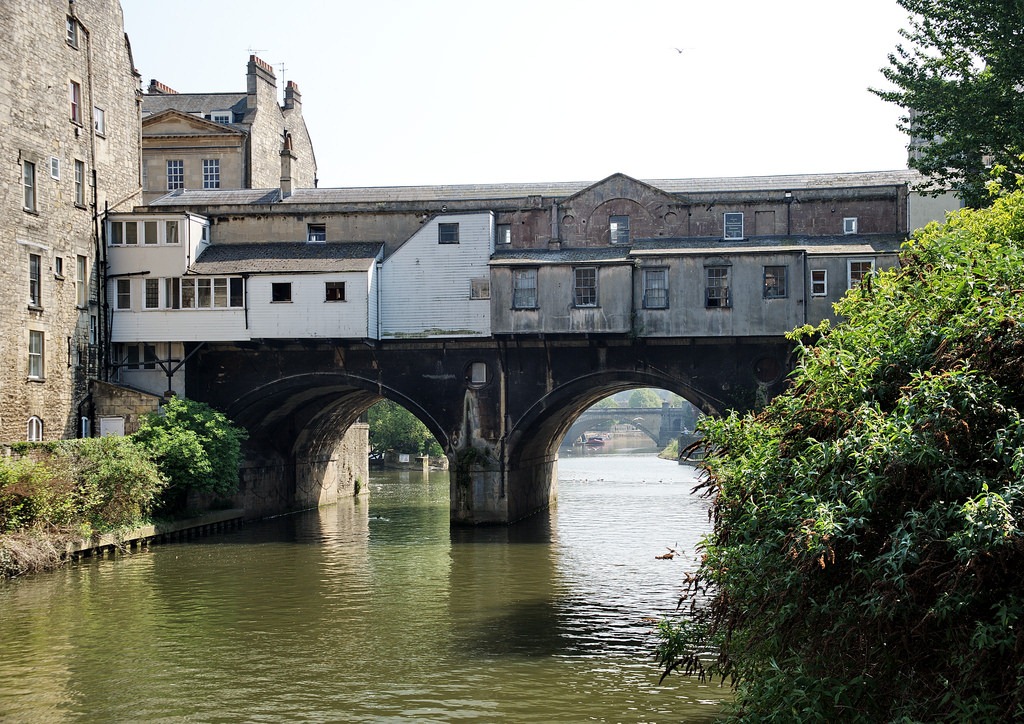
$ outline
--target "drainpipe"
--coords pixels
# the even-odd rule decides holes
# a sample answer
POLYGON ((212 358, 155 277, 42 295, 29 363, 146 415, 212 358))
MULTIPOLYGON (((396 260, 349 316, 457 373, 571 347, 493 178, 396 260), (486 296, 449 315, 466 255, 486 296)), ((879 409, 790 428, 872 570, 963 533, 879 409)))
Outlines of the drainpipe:
POLYGON ((792 191, 786 191, 784 195, 784 201, 786 205, 787 213, 787 236, 791 236, 791 214, 793 199, 792 191))

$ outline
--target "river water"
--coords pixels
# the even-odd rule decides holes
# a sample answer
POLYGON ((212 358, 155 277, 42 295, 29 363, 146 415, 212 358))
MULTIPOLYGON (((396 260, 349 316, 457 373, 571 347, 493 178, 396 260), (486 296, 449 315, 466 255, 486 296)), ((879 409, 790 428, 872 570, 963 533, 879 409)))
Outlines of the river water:
POLYGON ((369 499, 280 518, 192 542, 163 545, 112 560, 92 560, 59 571, 0 583, 0 721, 191 722, 363 721, 666 722, 713 720, 728 691, 677 676, 659 687, 651 619, 674 609, 683 572, 693 567, 693 546, 707 528, 706 502, 691 494, 694 470, 656 457, 594 453, 560 459, 559 503, 553 510, 510 528, 449 529, 447 474, 386 472, 372 476, 369 499), (688 552, 683 558, 656 560, 669 547, 688 552))

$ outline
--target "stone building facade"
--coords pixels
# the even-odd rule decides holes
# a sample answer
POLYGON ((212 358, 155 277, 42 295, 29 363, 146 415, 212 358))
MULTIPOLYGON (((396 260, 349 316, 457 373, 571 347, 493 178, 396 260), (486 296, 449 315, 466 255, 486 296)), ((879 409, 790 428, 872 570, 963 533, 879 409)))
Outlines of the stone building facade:
POLYGON ((289 186, 311 188, 317 185, 315 154, 302 113, 301 95, 296 83, 289 81, 285 87, 283 105, 278 104, 276 76, 271 65, 251 54, 247 67, 247 86, 244 92, 222 93, 179 93, 157 80, 151 80, 143 100, 142 145, 144 200, 145 204, 168 193, 186 189, 238 189, 279 187, 284 176, 289 186))
POLYGON ((84 432, 82 418, 90 419, 88 382, 101 371, 107 324, 98 274, 102 272, 105 249, 100 237, 106 210, 129 210, 141 202, 139 134, 142 98, 118 0, 4 0, 0 5, 0 23, 5 37, 0 45, 0 211, 0 357, 0 440, 71 438, 84 432))

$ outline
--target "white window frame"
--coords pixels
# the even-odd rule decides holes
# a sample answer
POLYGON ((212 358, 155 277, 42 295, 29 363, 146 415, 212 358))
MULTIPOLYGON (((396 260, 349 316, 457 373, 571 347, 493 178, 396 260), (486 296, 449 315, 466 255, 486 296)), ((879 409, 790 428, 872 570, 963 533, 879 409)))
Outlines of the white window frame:
POLYGON ((143 296, 143 308, 148 310, 161 308, 160 279, 153 277, 144 279, 143 296))
POLYGON ((858 259, 849 259, 847 262, 847 270, 848 290, 853 289, 861 284, 866 276, 874 273, 875 269, 875 260, 872 258, 862 258, 858 259), (868 265, 867 271, 860 271, 855 283, 854 276, 854 265, 862 265, 864 264, 868 265))
POLYGON ((470 278, 470 300, 485 300, 490 298, 490 280, 488 277, 470 278))
POLYGON ((609 239, 611 244, 626 245, 630 244, 630 219, 628 215, 609 215, 609 239))
POLYGON ((68 45, 76 49, 79 47, 78 32, 78 24, 76 19, 72 16, 68 15, 66 18, 66 41, 68 45))
POLYGON ((88 258, 83 255, 77 255, 76 262, 76 303, 79 308, 85 308, 88 303, 88 258))
POLYGON ((184 170, 184 164, 183 159, 166 159, 167 190, 185 189, 184 170))
POLYGON ((28 378, 34 380, 41 380, 45 379, 45 333, 37 330, 29 330, 28 363, 28 378))
POLYGON ((856 234, 858 227, 858 217, 845 217, 843 220, 843 231, 844 235, 856 234))
POLYGON ((52 155, 49 160, 49 170, 51 178, 56 180, 60 180, 60 159, 52 155))
POLYGON ((73 80, 69 80, 70 121, 81 126, 82 123, 82 101, 81 84, 73 80))
POLYGON ((828 293, 828 275, 826 269, 810 269, 811 279, 811 297, 825 297, 828 293))
POLYGON ((740 240, 744 239, 744 216, 743 212, 724 212, 723 217, 723 240, 740 240))
POLYGON ((213 159, 202 159, 203 181, 203 189, 220 189, 220 159, 215 158, 213 159))
POLYGON ((36 184, 36 163, 25 160, 22 164, 23 207, 25 211, 36 212, 38 207, 37 203, 36 184))
POLYGON ((730 266, 716 265, 705 267, 705 308, 730 308, 731 304, 729 280, 730 266))
POLYGON ((512 269, 512 309, 538 309, 538 292, 539 284, 537 267, 526 269, 512 269))
POLYGON ((643 286, 642 305, 643 309, 669 309, 668 284, 668 269, 664 267, 643 269, 642 280, 643 286))
POLYGON ((510 244, 511 240, 511 224, 496 224, 496 237, 495 244, 510 244))
POLYGON ((573 306, 577 308, 594 308, 598 306, 598 268, 594 266, 573 267, 573 306))
POLYGON ((74 161, 74 186, 75 202, 76 206, 85 207, 85 165, 83 161, 76 159, 74 161))
POLYGON ((105 113, 104 109, 98 107, 94 107, 93 112, 94 129, 96 134, 102 137, 106 135, 105 128, 105 113))
POLYGON ((229 124, 233 121, 233 112, 226 112, 220 111, 211 113, 211 120, 216 123, 229 124))
POLYGON ((43 442, 44 425, 43 421, 40 417, 33 415, 27 420, 27 431, 26 438, 28 442, 43 442))
POLYGON ((327 235, 325 222, 316 224, 311 223, 307 225, 307 242, 315 243, 326 242, 326 237, 327 235))

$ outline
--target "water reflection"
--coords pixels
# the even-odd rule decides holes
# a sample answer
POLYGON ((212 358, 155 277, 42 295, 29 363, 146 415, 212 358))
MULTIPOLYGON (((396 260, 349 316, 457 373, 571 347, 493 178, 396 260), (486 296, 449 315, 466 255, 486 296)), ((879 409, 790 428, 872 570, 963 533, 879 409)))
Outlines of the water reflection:
POLYGON ((559 507, 511 528, 449 529, 446 475, 384 474, 372 478, 370 499, 278 519, 187 544, 168 545, 112 561, 94 561, 52 574, 0 583, 0 626, 5 640, 0 665, 0 720, 167 721, 340 721, 448 721, 461 718, 522 721, 696 721, 713 717, 724 691, 678 678, 660 688, 650 654, 653 645, 649 616, 672 609, 686 562, 655 560, 667 545, 688 550, 707 525, 705 503, 690 496, 692 469, 650 457, 591 456, 561 461, 559 507))

